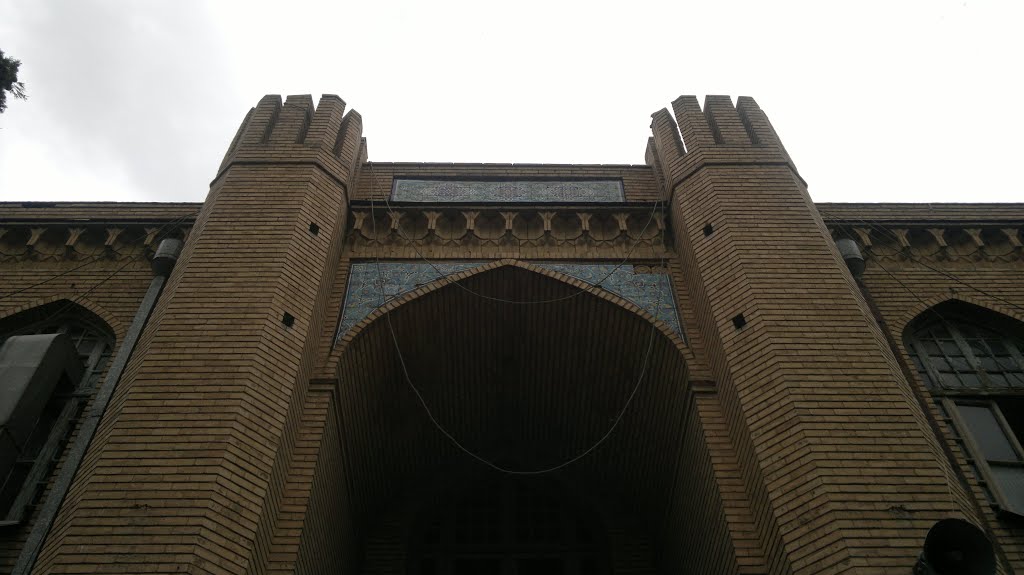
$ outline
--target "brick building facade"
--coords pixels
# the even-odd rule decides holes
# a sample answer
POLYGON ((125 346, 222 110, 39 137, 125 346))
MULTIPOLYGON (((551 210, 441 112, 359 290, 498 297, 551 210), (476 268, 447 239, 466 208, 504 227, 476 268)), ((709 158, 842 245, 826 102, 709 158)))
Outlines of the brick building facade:
POLYGON ((246 116, 202 204, 3 203, 0 213, 0 370, 18 365, 18 349, 76 350, 48 361, 52 374, 28 370, 23 396, 6 392, 0 571, 20 573, 403 573, 415 574, 515 573, 911 573, 930 529, 941 519, 963 519, 991 542, 998 573, 1024 571, 1024 281, 1024 204, 816 204, 770 123, 751 98, 682 97, 654 115, 645 166, 378 163, 368 161, 360 116, 336 97, 267 97, 246 116), (47 397, 31 399, 32 386, 48 378, 47 397), (185 240, 172 271, 174 241, 185 240))

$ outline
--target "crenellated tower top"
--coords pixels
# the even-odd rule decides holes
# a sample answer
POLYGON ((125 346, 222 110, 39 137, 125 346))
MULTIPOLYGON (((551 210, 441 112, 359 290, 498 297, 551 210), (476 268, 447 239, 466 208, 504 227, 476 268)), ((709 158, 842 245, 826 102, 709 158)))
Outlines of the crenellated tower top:
POLYGON ((652 114, 652 136, 649 140, 646 156, 647 163, 655 168, 667 194, 702 166, 710 164, 763 164, 768 165, 787 164, 796 172, 796 168, 767 117, 751 97, 740 96, 735 107, 729 96, 710 95, 705 98, 703 110, 695 96, 681 96, 671 103, 674 115, 664 108, 652 114))
POLYGON ((336 95, 324 94, 315 108, 311 95, 290 95, 283 103, 280 95, 266 95, 248 113, 239 128, 218 170, 218 178, 234 163, 315 163, 347 186, 366 158, 366 142, 362 135, 362 118, 354 109, 345 114, 346 103, 336 95))

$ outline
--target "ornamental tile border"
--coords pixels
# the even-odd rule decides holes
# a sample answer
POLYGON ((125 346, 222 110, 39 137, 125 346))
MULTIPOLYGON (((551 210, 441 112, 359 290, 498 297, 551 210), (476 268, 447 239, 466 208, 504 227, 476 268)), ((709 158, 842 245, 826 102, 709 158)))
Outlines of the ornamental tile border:
MULTIPOLYGON (((459 272, 486 265, 486 262, 447 262, 437 263, 415 262, 357 262, 351 264, 347 290, 341 318, 335 338, 336 342, 350 329, 388 301, 437 280, 459 272)), ((685 339, 679 320, 670 277, 664 273, 637 270, 641 266, 606 264, 530 262, 534 265, 570 276, 615 294, 640 307, 685 339)))
POLYGON ((391 197, 392 201, 435 203, 474 202, 591 203, 625 202, 625 198, 621 180, 598 180, 514 181, 395 179, 391 197))

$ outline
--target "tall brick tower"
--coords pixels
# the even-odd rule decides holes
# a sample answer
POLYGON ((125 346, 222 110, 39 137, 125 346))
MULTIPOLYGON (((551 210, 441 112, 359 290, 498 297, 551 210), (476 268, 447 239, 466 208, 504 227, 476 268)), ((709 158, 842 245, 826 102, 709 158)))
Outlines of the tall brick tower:
POLYGON ((920 550, 919 530, 946 516, 972 517, 973 513, 888 345, 808 195, 805 184, 767 118, 751 98, 740 97, 735 108, 728 96, 708 96, 702 110, 695 97, 683 96, 672 103, 676 121, 666 109, 654 113, 648 159, 658 167, 669 194, 678 255, 698 307, 700 328, 729 425, 729 434, 740 455, 744 487, 752 503, 758 536, 771 573, 882 572, 904 568, 920 550), (903 509, 918 510, 909 522, 903 509))
POLYGON ((225 158, 172 277, 144 335, 35 567, 39 573, 72 568, 132 572, 266 572, 286 528, 281 519, 288 506, 286 486, 295 466, 295 454, 317 338, 327 317, 325 306, 342 243, 349 192, 364 155, 360 116, 354 111, 344 115, 344 102, 326 95, 315 110, 310 96, 267 97, 248 114, 225 158))
POLYGON ((115 573, 505 575, 797 574, 929 572, 922 544, 940 523, 978 544, 946 561, 973 560, 1002 574, 1024 566, 1024 243, 1024 206, 816 205, 774 129, 751 98, 682 97, 654 114, 645 165, 444 164, 368 162, 360 117, 337 97, 266 96, 245 117, 202 204, 0 204, 0 374, 18 372, 21 383, 1 388, 0 440, 0 570, 19 573, 115 573), (48 370, 27 342, 63 360, 48 370))

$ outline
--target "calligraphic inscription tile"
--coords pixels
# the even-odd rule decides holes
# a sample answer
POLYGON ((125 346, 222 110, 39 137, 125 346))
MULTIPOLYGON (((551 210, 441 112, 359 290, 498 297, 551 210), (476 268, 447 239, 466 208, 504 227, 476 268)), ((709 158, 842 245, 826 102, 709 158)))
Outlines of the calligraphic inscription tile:
POLYGON ((446 276, 482 265, 481 262, 359 262, 351 264, 347 291, 342 316, 336 336, 336 340, 357 323, 386 302, 412 290, 446 276))
POLYGON ((648 266, 605 264, 536 262, 535 265, 573 277, 615 294, 645 310, 653 317, 662 321, 685 340, 685 335, 682 330, 670 277, 663 271, 652 271, 648 266))
POLYGON ((438 180, 404 179, 395 179, 391 201, 434 203, 511 202, 551 203, 609 203, 625 201, 622 182, 618 180, 526 180, 504 181, 472 180, 438 180))

